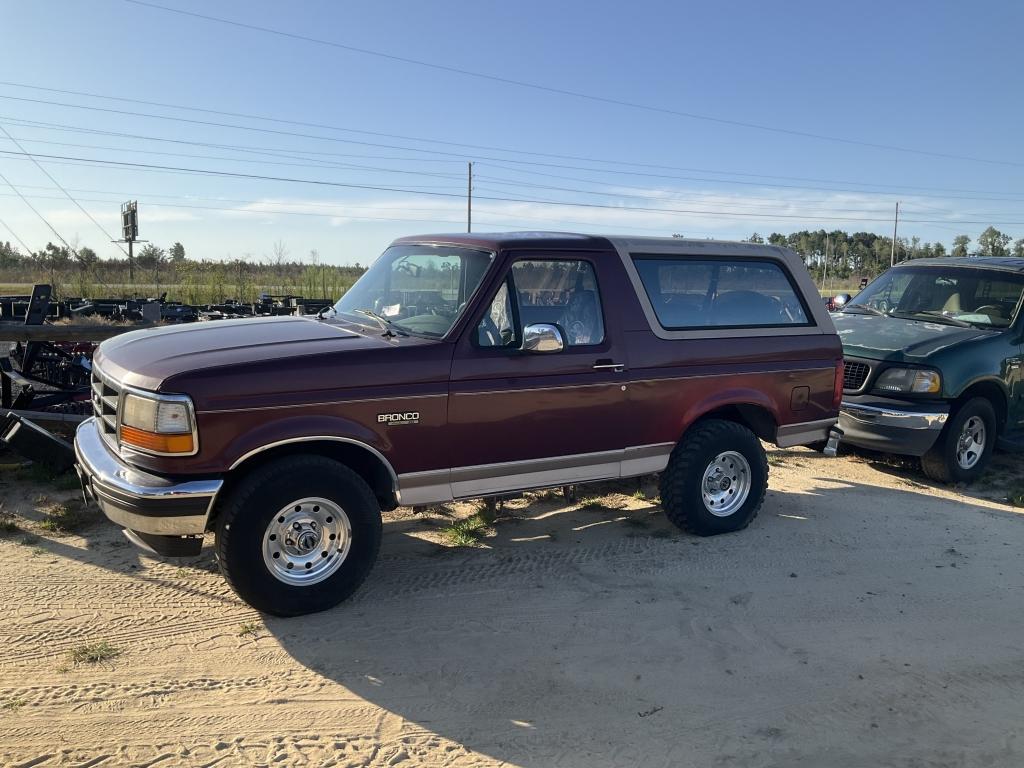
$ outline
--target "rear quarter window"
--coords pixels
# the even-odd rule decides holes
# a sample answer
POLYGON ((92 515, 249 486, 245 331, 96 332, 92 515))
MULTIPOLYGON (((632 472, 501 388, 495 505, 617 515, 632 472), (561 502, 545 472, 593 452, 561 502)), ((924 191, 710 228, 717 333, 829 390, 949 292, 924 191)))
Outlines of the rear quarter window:
POLYGON ((727 328, 810 326, 809 313, 790 277, 780 264, 770 260, 748 259, 692 259, 676 257, 633 255, 633 261, 660 325, 667 330, 727 328))

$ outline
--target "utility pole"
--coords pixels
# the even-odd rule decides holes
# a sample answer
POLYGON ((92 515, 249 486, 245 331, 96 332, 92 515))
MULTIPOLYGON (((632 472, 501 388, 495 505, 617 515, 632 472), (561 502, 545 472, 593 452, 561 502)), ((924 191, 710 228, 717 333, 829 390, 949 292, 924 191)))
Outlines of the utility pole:
POLYGON ((133 246, 135 242, 149 242, 144 240, 138 240, 138 224, 137 201, 129 201, 121 205, 122 227, 122 239, 112 242, 119 243, 128 243, 128 257, 129 279, 130 285, 134 286, 134 269, 133 246))
POLYGON ((826 240, 824 258, 824 268, 821 283, 821 290, 824 291, 828 273, 828 269, 829 263, 828 259, 829 241, 829 235, 826 231, 826 240))
POLYGON ((895 265, 895 253, 897 234, 899 210, 900 201, 897 201, 895 210, 894 229, 891 252, 891 267, 895 265))
POLYGON ((472 197, 473 175, 473 161, 468 162, 467 177, 467 233, 472 233, 472 197))

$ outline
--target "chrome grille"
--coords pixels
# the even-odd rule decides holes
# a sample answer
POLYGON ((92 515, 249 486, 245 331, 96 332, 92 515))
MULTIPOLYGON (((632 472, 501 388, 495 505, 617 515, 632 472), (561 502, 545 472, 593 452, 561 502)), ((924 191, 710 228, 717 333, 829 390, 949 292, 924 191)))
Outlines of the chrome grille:
POLYGON ((844 390, 855 391, 860 390, 864 385, 870 373, 870 366, 864 363, 846 360, 844 364, 844 369, 843 384, 844 390))
POLYGON ((118 412, 120 397, 120 390, 115 384, 105 377, 94 366, 91 381, 93 411, 102 435, 112 446, 117 444, 118 412))

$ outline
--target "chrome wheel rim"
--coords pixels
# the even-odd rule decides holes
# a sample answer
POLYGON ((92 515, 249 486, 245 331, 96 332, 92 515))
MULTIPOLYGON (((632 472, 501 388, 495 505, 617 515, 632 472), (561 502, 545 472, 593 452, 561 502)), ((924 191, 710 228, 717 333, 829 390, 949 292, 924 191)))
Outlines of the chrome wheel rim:
POLYGON ((281 582, 295 586, 305 586, 319 583, 334 574, 347 557, 351 544, 351 524, 345 511, 335 502, 320 497, 309 497, 296 500, 282 508, 269 522, 263 537, 262 551, 265 564, 272 575, 281 582))
POLYGON ((736 512, 748 498, 752 483, 749 463, 743 455, 734 451, 727 451, 719 454, 713 459, 704 471, 701 485, 703 501, 706 509, 713 515, 719 517, 726 517, 736 512))
POLYGON ((964 424, 957 441, 956 454, 957 463, 962 469, 969 470, 976 466, 983 454, 985 448, 986 432, 984 421, 979 416, 972 416, 964 424))

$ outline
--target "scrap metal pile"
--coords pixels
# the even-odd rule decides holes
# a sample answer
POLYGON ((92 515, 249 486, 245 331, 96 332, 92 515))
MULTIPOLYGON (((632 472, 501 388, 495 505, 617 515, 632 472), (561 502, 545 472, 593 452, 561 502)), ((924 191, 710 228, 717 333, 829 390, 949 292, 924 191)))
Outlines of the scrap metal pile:
MULTIPOLYGON (((258 302, 247 303, 232 299, 216 304, 193 305, 166 300, 166 292, 155 298, 67 298, 60 300, 49 299, 43 318, 72 320, 77 317, 101 317, 115 321, 142 322, 169 322, 173 323, 260 316, 272 316, 302 314, 313 314, 334 303, 334 299, 310 299, 297 295, 261 294, 258 302)), ((27 322, 32 297, 27 295, 0 296, 0 321, 27 322)))
POLYGON ((17 341, 9 349, 0 349, 0 410, 30 411, 45 414, 87 415, 91 408, 90 390, 91 358, 97 345, 92 341, 80 341, 81 333, 70 341, 65 330, 75 327, 75 318, 100 318, 122 325, 123 330, 131 330, 131 324, 172 324, 249 317, 314 314, 334 303, 332 299, 307 299, 301 296, 262 294, 258 302, 250 303, 228 300, 220 304, 192 305, 166 301, 166 293, 153 299, 66 298, 59 301, 52 299, 50 285, 36 285, 31 296, 0 296, 0 329, 24 326, 52 328, 52 334, 33 334, 39 340, 17 341), (51 320, 62 320, 70 325, 48 325, 51 320))

